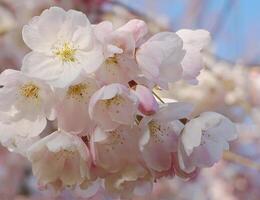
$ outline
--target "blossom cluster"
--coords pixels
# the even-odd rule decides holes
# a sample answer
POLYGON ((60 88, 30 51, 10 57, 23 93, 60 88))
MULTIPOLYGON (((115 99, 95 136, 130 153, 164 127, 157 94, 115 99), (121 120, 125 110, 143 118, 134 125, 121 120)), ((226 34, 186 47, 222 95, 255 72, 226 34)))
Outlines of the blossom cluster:
POLYGON ((209 33, 204 30, 181 30, 177 32, 161 32, 148 38, 148 28, 144 21, 134 19, 116 29, 110 22, 106 21, 93 25, 83 13, 73 10, 66 11, 57 7, 51 7, 32 19, 29 24, 24 26, 22 32, 23 40, 31 50, 25 57, 20 71, 8 69, 0 74, 0 141, 4 146, 25 156, 32 164, 33 173, 38 178, 39 186, 60 191, 67 187, 89 196, 100 189, 113 198, 129 198, 133 195, 143 195, 151 190, 154 182, 160 178, 178 176, 184 178, 192 177, 201 168, 211 166, 220 159, 224 150, 228 150, 230 141, 236 139, 236 128, 230 120, 222 115, 212 112, 205 112, 194 118, 191 117, 193 107, 190 103, 169 101, 165 103, 154 93, 153 88, 168 89, 169 84, 182 80, 192 84, 198 84, 197 78, 203 66, 201 51, 210 41, 209 33))

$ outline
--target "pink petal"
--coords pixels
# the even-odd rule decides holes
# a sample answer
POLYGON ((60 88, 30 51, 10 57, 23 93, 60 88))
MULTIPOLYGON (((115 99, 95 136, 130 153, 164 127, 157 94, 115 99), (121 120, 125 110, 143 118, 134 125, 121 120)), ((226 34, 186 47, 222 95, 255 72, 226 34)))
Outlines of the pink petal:
POLYGON ((137 85, 134 91, 134 92, 137 96, 139 101, 139 105, 138 107, 139 111, 146 115, 152 115, 158 111, 159 107, 158 103, 157 102, 150 89, 146 88, 146 87, 141 85, 137 85))

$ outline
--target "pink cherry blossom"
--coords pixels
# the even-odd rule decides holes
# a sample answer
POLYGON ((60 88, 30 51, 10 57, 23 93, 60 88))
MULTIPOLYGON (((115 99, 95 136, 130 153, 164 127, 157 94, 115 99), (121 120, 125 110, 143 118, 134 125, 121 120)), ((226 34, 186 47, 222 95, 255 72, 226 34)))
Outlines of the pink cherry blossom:
POLYGON ((106 86, 105 86, 100 89, 94 93, 90 100, 89 106, 89 110, 90 118, 96 122, 102 129, 107 130, 113 130, 118 127, 122 124, 130 126, 134 124, 135 118, 135 114, 137 113, 138 99, 129 89, 123 85, 119 84, 111 84, 106 86))
POLYGON ((211 112, 205 112, 198 117, 193 119, 186 124, 181 136, 181 140, 180 145, 178 149, 179 153, 179 159, 181 168, 187 171, 191 171, 198 167, 209 167, 221 159, 223 151, 229 149, 229 142, 237 138, 237 133, 236 128, 229 119, 217 113, 211 112))
POLYGON ((139 145, 139 141, 142 136, 139 127, 131 127, 122 125, 112 131, 103 131, 101 128, 97 127, 92 136, 93 147, 94 163, 102 168, 107 171, 113 173, 117 172, 121 170, 130 164, 138 164, 139 160, 141 160, 141 155, 139 145), (128 153, 131 152, 131 154, 128 153))
POLYGON ((172 153, 177 152, 178 136, 183 127, 183 124, 177 120, 186 117, 190 114, 192 110, 192 106, 190 104, 182 103, 169 103, 162 106, 156 114, 150 117, 142 119, 141 124, 144 134, 146 135, 141 143, 143 157, 148 167, 155 171, 159 172, 166 171, 170 169, 172 165, 172 153))
POLYGON ((89 101, 92 95, 97 91, 99 87, 97 81, 91 77, 87 77, 83 76, 78 80, 71 85, 64 91, 60 91, 60 99, 58 104, 56 108, 57 113, 58 127, 62 129, 71 133, 80 134, 92 133, 95 127, 95 123, 91 120, 89 116, 88 109, 89 101))
POLYGON ((134 54, 135 54, 135 49, 137 46, 137 41, 141 39, 146 33, 146 26, 144 22, 140 20, 131 20, 125 25, 115 30, 113 29, 113 25, 109 22, 102 22, 94 26, 94 30, 99 40, 103 45, 104 52, 106 59, 101 68, 97 72, 97 78, 105 84, 115 83, 119 83, 127 85, 128 82, 137 78, 140 73, 139 69, 138 69, 134 54))
POLYGON ((55 114, 54 109, 56 102, 55 103, 56 98, 51 88, 41 80, 28 77, 19 71, 11 70, 5 70, 0 76, 0 84, 4 86, 0 90, 0 101, 1 118, 0 129, 5 130, 6 142, 9 140, 16 141, 15 137, 21 137, 25 138, 30 137, 34 137, 40 134, 46 126, 47 122, 47 119, 51 120, 55 120, 55 114))
POLYGON ((151 81, 166 89, 168 88, 168 83, 173 82, 180 80, 182 75, 182 71, 181 62, 186 52, 183 49, 183 43, 181 39, 177 34, 170 32, 163 32, 155 35, 150 38, 150 39, 140 46, 136 53, 136 58, 140 68, 145 77, 151 81))
POLYGON ((103 61, 102 47, 97 43, 90 24, 86 16, 82 13, 74 10, 64 11, 63 9, 56 7, 52 7, 46 10, 39 16, 33 18, 29 24, 24 26, 23 31, 23 38, 25 42, 33 51, 26 55, 23 61, 22 71, 31 75, 32 76, 43 79, 57 87, 65 87, 77 78, 82 72, 91 73, 97 70, 103 61))
POLYGON ((83 182, 88 176, 88 169, 91 163, 91 159, 88 148, 83 141, 79 137, 75 136, 63 131, 56 131, 50 135, 40 140, 31 146, 28 151, 28 159, 32 162, 33 174, 37 177, 39 182, 44 185, 52 185, 56 189, 61 189, 65 186, 74 186, 83 182))

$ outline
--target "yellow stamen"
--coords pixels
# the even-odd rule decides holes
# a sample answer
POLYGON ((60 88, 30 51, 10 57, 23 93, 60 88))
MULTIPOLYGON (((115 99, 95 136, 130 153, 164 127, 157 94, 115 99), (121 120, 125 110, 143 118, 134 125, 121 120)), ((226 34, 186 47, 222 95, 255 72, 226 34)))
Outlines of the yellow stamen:
POLYGON ((70 86, 67 91, 67 97, 71 98, 75 98, 80 100, 81 99, 83 98, 85 94, 87 94, 88 87, 87 84, 83 83, 81 83, 79 84, 70 86))
POLYGON ((149 130, 152 136, 156 136, 158 132, 162 131, 161 130, 161 127, 157 122, 152 120, 152 122, 151 120, 148 124, 149 130))
POLYGON ((115 105, 119 106, 124 100, 121 96, 117 95, 115 96, 114 97, 110 99, 104 100, 105 101, 105 105, 108 107, 112 106, 110 105, 115 105))
POLYGON ((106 62, 107 65, 119 64, 118 63, 116 56, 111 57, 107 58, 105 62, 106 62))
POLYGON ((39 93, 40 89, 39 87, 32 83, 28 83, 23 85, 22 86, 20 89, 20 94, 24 97, 34 100, 38 100, 39 98, 39 93))
POLYGON ((58 49, 56 50, 58 51, 55 51, 56 56, 57 56, 64 62, 75 62, 76 60, 75 56, 76 50, 72 45, 66 42, 65 42, 62 48, 58 49))

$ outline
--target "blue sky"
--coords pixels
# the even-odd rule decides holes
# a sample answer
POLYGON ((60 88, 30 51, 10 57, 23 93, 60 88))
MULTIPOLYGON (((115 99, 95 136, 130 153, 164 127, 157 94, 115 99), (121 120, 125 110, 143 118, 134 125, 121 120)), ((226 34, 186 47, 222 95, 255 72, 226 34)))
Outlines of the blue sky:
POLYGON ((187 8, 196 0, 151 0, 153 1, 145 0, 120 0, 141 12, 152 13, 155 9, 158 15, 169 16, 172 29, 177 30, 183 28, 190 28, 194 29, 199 28, 203 28, 212 31, 213 41, 215 54, 219 57, 232 62, 238 61, 247 64, 260 64, 260 0, 203 0, 207 3, 197 7, 202 7, 202 10, 189 20, 184 20, 188 14, 187 8), (219 20, 221 21, 219 30, 214 30, 215 23, 219 20), (146 10, 147 7, 152 9, 146 10), (230 6, 227 5, 231 2, 230 6))

